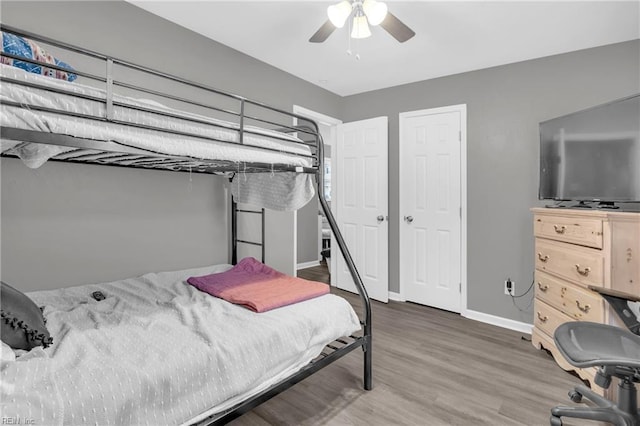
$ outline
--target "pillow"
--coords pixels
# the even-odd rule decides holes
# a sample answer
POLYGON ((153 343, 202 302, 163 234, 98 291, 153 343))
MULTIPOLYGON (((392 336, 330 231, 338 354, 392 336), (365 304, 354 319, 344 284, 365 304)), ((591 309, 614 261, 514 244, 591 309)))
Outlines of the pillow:
POLYGON ((25 294, 5 283, 0 281, 0 339, 9 346, 14 349, 20 349, 29 350, 37 346, 44 346, 45 348, 51 344, 53 340, 50 336, 45 324, 45 320, 39 307, 29 298, 25 294))
MULTIPOLYGON (((59 60, 46 52, 43 48, 33 41, 16 35, 0 31, 2 42, 0 47, 3 52, 54 65, 71 70, 74 70, 71 66, 59 60)), ((39 65, 13 59, 6 57, 0 57, 1 63, 17 67, 29 72, 43 75, 71 82, 77 78, 76 74, 66 72, 42 67, 39 65)))

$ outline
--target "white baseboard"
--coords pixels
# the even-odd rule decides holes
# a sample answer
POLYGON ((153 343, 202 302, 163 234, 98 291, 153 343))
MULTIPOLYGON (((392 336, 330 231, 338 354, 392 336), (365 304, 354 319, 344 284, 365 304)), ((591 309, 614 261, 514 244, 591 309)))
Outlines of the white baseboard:
POLYGON ((317 261, 308 261, 310 262, 306 262, 297 264, 296 269, 297 270, 304 269, 312 267, 319 266, 321 262, 317 261))
POLYGON ((496 316, 472 310, 467 310, 463 316, 470 319, 520 332, 528 334, 532 333, 533 325, 496 316))
POLYGON ((405 300, 401 295, 400 293, 393 292, 389 291, 388 294, 389 301, 390 300, 402 302, 405 302, 405 300))
MULTIPOLYGON (((532 334, 533 325, 526 323, 512 320, 505 318, 467 309, 466 311, 461 314, 463 317, 485 323, 516 331, 527 334, 532 334)), ((388 296, 389 300, 401 302, 407 302, 400 293, 388 291, 388 296)))

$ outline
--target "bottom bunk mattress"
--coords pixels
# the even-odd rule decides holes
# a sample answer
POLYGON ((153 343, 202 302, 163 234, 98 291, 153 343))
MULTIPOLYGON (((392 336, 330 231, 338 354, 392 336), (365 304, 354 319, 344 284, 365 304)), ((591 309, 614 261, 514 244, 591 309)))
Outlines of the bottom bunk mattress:
POLYGON ((257 313, 201 292, 185 282, 187 278, 225 271, 231 265, 220 265, 172 272, 153 273, 121 281, 29 293, 30 297, 43 308, 48 330, 55 341, 46 349, 39 347, 1 366, 0 398, 3 418, 17 418, 37 424, 95 424, 99 425, 188 424, 229 408, 294 373, 320 354, 326 344, 361 329, 357 316, 346 300, 330 294, 262 313, 257 313), (91 294, 99 290, 106 298, 98 301, 91 294))

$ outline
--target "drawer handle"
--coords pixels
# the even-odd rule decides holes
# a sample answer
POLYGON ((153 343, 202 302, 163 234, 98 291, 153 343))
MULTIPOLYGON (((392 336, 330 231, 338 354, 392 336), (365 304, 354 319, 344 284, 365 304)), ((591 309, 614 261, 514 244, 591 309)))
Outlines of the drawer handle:
POLYGON ((590 267, 586 267, 582 269, 581 268, 579 264, 575 264, 576 270, 581 276, 588 276, 591 270, 590 267))
POLYGON ((590 305, 588 304, 583 305, 585 306, 581 306, 581 304, 579 300, 576 300, 576 304, 579 310, 585 313, 588 313, 590 309, 590 305))
POLYGON ((537 315, 538 320, 544 323, 548 321, 548 317, 546 316, 542 316, 541 311, 540 313, 538 310, 537 315))
POLYGON ((563 226, 554 225, 555 232, 559 234, 564 234, 565 230, 566 230, 566 226, 562 225, 563 226))
POLYGON ((538 259, 542 262, 547 262, 549 260, 549 256, 548 255, 544 255, 544 257, 541 252, 538 252, 537 257, 538 255, 538 259))
POLYGON ((538 287, 542 292, 546 292, 548 290, 549 286, 548 284, 544 284, 544 286, 541 282, 537 282, 538 287))

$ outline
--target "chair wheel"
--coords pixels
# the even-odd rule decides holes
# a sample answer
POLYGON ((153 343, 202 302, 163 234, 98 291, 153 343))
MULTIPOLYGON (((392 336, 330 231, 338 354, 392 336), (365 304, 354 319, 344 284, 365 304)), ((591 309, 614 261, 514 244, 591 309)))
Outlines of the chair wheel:
POLYGON ((557 417, 552 415, 550 418, 550 426, 562 426, 562 421, 560 417, 557 417))
POLYGON ((579 403, 582 401, 582 394, 575 390, 573 390, 569 392, 568 395, 572 402, 579 403))

